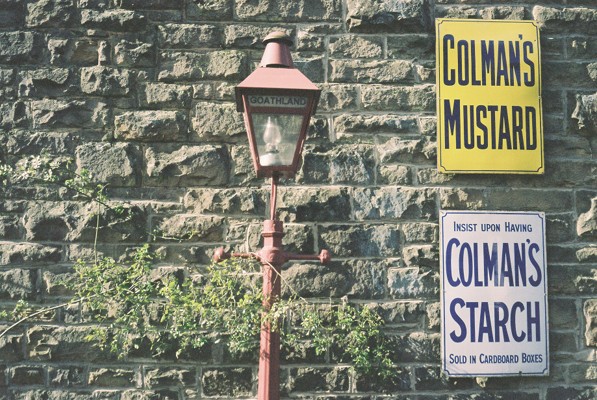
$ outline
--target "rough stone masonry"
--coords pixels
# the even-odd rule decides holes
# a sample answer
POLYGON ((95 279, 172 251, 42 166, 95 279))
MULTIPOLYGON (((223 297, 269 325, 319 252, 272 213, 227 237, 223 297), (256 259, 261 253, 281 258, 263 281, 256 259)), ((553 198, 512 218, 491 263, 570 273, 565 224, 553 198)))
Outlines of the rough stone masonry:
MULTIPOLYGON (((294 40, 293 54, 297 67, 324 90, 317 115, 312 121, 302 167, 296 180, 285 182, 280 193, 280 217, 287 223, 287 248, 311 254, 327 247, 335 257, 329 266, 293 262, 284 269, 287 278, 303 296, 322 299, 346 297, 355 302, 377 306, 386 319, 398 376, 390 381, 371 381, 355 375, 331 353, 317 357, 307 346, 303 354, 287 354, 282 366, 283 398, 317 400, 488 399, 560 400, 597 398, 597 16, 595 0, 388 0, 0 0, 0 163, 11 164, 41 153, 74 162, 77 169, 90 168, 98 179, 109 184, 110 197, 130 201, 134 216, 122 226, 108 225, 100 231, 98 248, 102 254, 117 257, 147 240, 162 256, 162 268, 207 263, 214 249, 222 245, 250 251, 259 247, 258 233, 267 208, 267 183, 254 176, 241 117, 234 109, 233 87, 252 71, 263 50, 260 40, 273 30, 285 30, 294 40), (440 209, 541 211, 546 212, 551 370, 548 377, 527 378, 449 379, 440 374, 438 215, 440 209), (545 140, 546 175, 450 175, 437 172, 434 18, 441 17, 534 20, 541 26, 542 76, 545 140), (147 233, 157 229, 171 237, 197 232, 182 242, 154 239, 147 233)), ((37 320, 28 320, 0 339, 0 399, 247 399, 256 396, 256 359, 233 359, 217 345, 201 356, 148 360, 141 351, 122 361, 95 348, 84 339, 90 327, 77 311, 66 308, 37 320)), ((21 298, 39 307, 60 304, 72 295, 59 283, 78 258, 89 257, 93 244, 94 212, 69 191, 50 185, 0 187, 0 309, 11 310, 21 298)))

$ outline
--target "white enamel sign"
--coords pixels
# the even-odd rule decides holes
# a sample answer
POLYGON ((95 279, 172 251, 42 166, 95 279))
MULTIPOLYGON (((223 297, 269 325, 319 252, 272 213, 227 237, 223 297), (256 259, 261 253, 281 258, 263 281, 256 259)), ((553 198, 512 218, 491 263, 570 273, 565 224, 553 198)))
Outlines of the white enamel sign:
POLYGON ((500 212, 442 211, 440 219, 442 302, 442 369, 450 376, 549 375, 547 292, 545 234, 545 215, 539 212, 500 212))

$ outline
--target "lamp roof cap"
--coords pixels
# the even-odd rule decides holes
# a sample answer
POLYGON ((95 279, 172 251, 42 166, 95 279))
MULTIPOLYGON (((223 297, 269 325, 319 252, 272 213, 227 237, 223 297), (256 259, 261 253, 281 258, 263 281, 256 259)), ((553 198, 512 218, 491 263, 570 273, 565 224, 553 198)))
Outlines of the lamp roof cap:
POLYGON ((267 35, 263 40, 263 44, 267 45, 267 43, 272 42, 280 42, 284 43, 289 46, 293 46, 293 41, 290 37, 289 35, 284 32, 280 31, 274 31, 267 35))

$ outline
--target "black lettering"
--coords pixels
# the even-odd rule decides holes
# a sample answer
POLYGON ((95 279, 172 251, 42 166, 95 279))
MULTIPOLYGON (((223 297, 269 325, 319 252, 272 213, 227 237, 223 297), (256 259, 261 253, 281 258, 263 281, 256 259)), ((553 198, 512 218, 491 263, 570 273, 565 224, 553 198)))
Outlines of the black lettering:
POLYGON ((535 150, 537 146, 537 115, 535 107, 526 106, 525 109, 526 136, 526 150, 535 150))
POLYGON ((508 67, 507 58, 504 41, 498 41, 497 62, 497 85, 499 86, 503 85, 507 86, 509 85, 508 76, 508 67), (502 83, 502 79, 505 81, 502 83))
POLYGON ((468 85, 469 70, 468 47, 468 42, 464 40, 460 40, 457 45, 458 63, 458 81, 459 85, 464 86, 468 85))
POLYGON ((533 61, 529 58, 529 54, 534 54, 533 46, 534 48, 533 43, 529 41, 525 41, 523 44, 523 62, 529 66, 529 72, 524 72, 524 82, 526 86, 530 87, 535 85, 535 66, 533 61))
POLYGON ((512 106, 512 135, 513 149, 518 149, 518 143, 520 143, 520 149, 523 150, 525 149, 523 138, 523 118, 522 107, 518 106, 512 106))
POLYGON ((474 132, 474 105, 467 106, 463 106, 464 133, 463 131, 464 142, 464 147, 467 149, 472 149, 475 147, 474 132), (470 123, 466 120, 470 120, 470 123))
POLYGON ((471 84, 474 86, 480 86, 481 84, 477 76, 476 55, 476 50, 475 41, 471 39, 471 73, 472 75, 471 80, 471 84))
POLYGON ((509 50, 510 72, 510 83, 513 87, 514 85, 521 86, 521 77, 520 54, 520 42, 516 41, 514 42, 510 41, 509 44, 509 50))
POLYGON ((448 59, 448 53, 449 53, 448 49, 454 49, 454 35, 445 35, 443 41, 443 67, 444 85, 451 86, 455 84, 455 73, 454 69, 448 69, 449 64, 448 59))
POLYGON ((487 149, 488 145, 488 129, 486 125, 481 120, 487 118, 487 108, 481 105, 477 107, 476 114, 476 118, 477 126, 481 131, 483 135, 477 135, 477 148, 482 149, 487 149))
POLYGON ((445 148, 448 149, 450 148, 450 136, 455 134, 456 144, 456 149, 461 149, 461 130, 460 107, 460 100, 454 100, 454 105, 453 109, 450 105, 450 100, 446 99, 444 102, 445 114, 444 116, 445 148))
POLYGON ((499 144, 498 148, 503 150, 503 144, 505 140, 507 149, 512 149, 511 137, 510 132, 510 126, 508 118, 508 112, 506 106, 501 106, 500 111, 500 115, 499 138, 499 144))
POLYGON ((491 125, 490 123, 491 139, 491 147, 492 149, 496 149, 497 142, 496 133, 497 132, 496 125, 496 113, 498 109, 498 106, 493 105, 489 105, 488 109, 490 113, 490 119, 491 125))
POLYGON ((487 82, 487 75, 490 74, 490 81, 492 86, 495 86, 496 78, 495 74, 494 41, 481 41, 481 51, 482 81, 482 85, 486 86, 487 82))

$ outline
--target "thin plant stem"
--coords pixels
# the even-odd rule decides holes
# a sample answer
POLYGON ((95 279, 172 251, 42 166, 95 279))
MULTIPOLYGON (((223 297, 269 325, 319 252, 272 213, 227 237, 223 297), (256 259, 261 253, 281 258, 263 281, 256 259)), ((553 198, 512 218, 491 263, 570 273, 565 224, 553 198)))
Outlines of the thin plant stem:
POLYGON ((90 299, 88 298, 81 298, 74 300, 54 306, 42 309, 38 311, 23 317, 5 329, 0 333, 0 338, 4 337, 7 333, 19 325, 28 320, 39 315, 42 315, 50 311, 72 305, 90 299))
POLYGON ((96 224, 94 236, 94 246, 93 248, 94 256, 95 263, 97 266, 98 262, 98 253, 97 246, 99 234, 100 216, 100 204, 98 201, 97 205, 96 222, 96 224))

